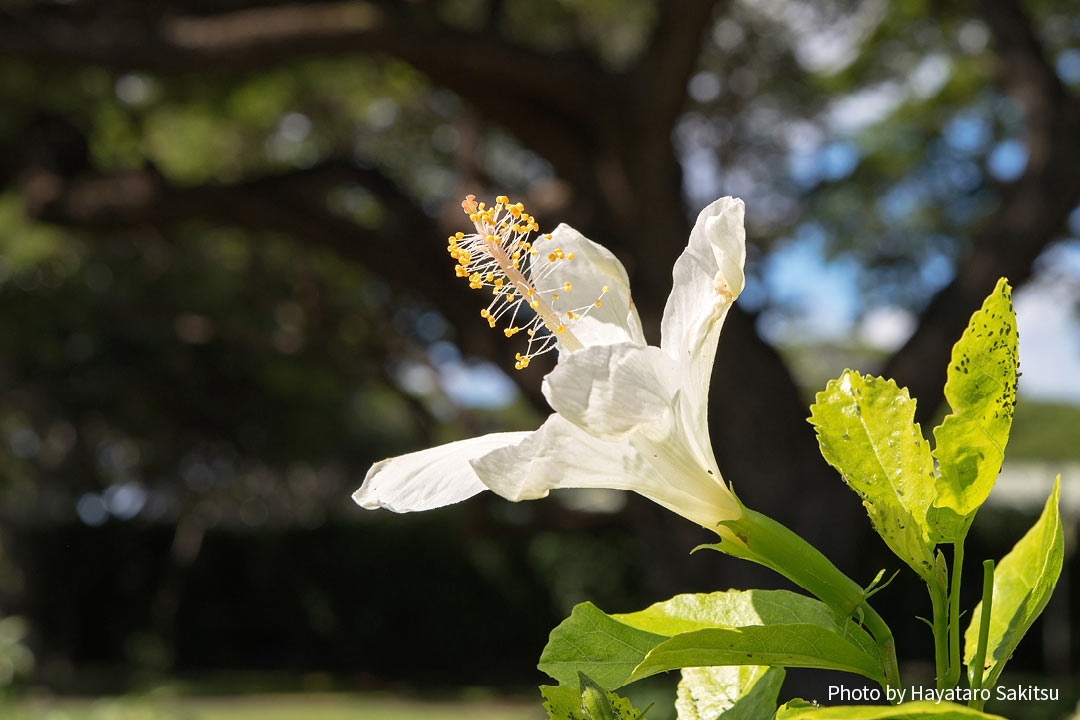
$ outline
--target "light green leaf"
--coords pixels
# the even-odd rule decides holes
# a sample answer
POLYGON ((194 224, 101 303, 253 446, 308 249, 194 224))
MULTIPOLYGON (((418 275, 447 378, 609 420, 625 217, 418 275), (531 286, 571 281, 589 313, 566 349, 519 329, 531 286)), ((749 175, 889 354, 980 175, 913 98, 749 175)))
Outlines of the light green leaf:
MULTIPOLYGON (((1058 476, 1040 518, 995 567, 988 644, 986 654, 986 674, 982 687, 993 687, 1005 664, 1026 632, 1045 607, 1058 580, 1062 568, 1064 553, 1063 531, 1059 511, 1060 476, 1058 476)), ((975 608, 965 635, 965 663, 970 664, 976 653, 982 610, 981 601, 975 608)))
POLYGON ((548 713, 549 720, 621 720, 640 720, 643 714, 639 711, 625 698, 604 689, 585 675, 585 679, 581 688, 568 685, 552 686, 541 686, 540 691, 545 700, 543 707, 548 713), (585 686, 589 688, 590 698, 594 703, 600 701, 599 716, 595 707, 591 709, 585 698, 585 686), (602 693, 603 701, 597 696, 602 693), (611 715, 603 715, 607 711, 611 715))
POLYGON ((862 499, 875 529, 893 551, 929 583, 933 579, 934 545, 926 518, 935 498, 935 474, 930 448, 914 418, 916 402, 894 382, 846 370, 839 378, 828 383, 825 390, 817 394, 809 420, 815 427, 823 457, 840 472, 844 480, 862 499))
MULTIPOLYGON (((973 314, 966 330, 953 348, 944 393, 952 412, 934 432, 936 443, 934 455, 939 465, 936 506, 949 509, 965 519, 969 518, 988 497, 1002 463, 1012 421, 1016 397, 1018 352, 1016 324, 1009 285, 1003 277, 978 311, 973 314)), ((942 540, 951 540, 956 528, 941 527, 942 540)))
POLYGON ((617 720, 612 702, 608 697, 608 692, 584 673, 579 672, 581 699, 581 708, 583 713, 588 720, 617 720))
POLYGON ((947 702, 937 703, 929 701, 908 702, 893 706, 845 706, 821 707, 802 700, 793 700, 779 708, 774 720, 1006 720, 1000 716, 987 714, 964 706, 947 702))
POLYGON ((607 687, 617 687, 659 672, 686 667, 730 665, 761 665, 828 668, 853 672, 881 682, 883 673, 880 655, 872 638, 853 621, 838 616, 817 600, 786 591, 752 590, 678 596, 637 613, 609 616, 589 603, 578 604, 569 618, 554 629, 540 659, 539 668, 563 684, 574 683, 580 670, 607 687))
POLYGON ((763 666, 722 666, 685 668, 678 686, 675 706, 679 720, 758 720, 772 717, 777 707, 777 700, 786 672, 781 668, 771 668, 763 666))

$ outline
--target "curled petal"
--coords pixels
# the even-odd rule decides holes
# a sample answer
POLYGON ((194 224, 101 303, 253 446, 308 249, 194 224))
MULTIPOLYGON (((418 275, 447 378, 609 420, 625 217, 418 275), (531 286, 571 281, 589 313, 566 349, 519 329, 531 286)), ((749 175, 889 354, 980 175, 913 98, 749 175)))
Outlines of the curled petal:
POLYGON ((732 302, 742 291, 744 284, 743 266, 745 261, 744 203, 740 200, 728 197, 719 199, 702 210, 691 233, 688 246, 676 262, 673 271, 673 288, 663 312, 661 349, 686 368, 689 376, 685 384, 699 392, 703 401, 706 397, 720 329, 732 302))
POLYGON ((676 399, 679 387, 676 364, 660 348, 629 343, 615 345, 593 346, 570 354, 544 379, 543 392, 553 409, 568 420, 599 439, 618 441, 632 433, 658 441, 670 436, 674 428, 676 399))
POLYGON ((396 512, 409 512, 433 509, 462 501, 486 489, 473 470, 470 462, 494 450, 519 443, 531 434, 526 431, 492 434, 451 443, 378 462, 370 468, 361 487, 352 496, 355 502, 366 509, 384 508, 396 512))
POLYGON ((553 303, 563 314, 566 310, 585 310, 588 314, 572 323, 572 332, 584 346, 630 342, 645 344, 641 323, 631 297, 627 273, 621 262, 606 248, 588 239, 569 225, 560 224, 549 238, 543 236, 533 244, 537 251, 532 269, 533 282, 538 292, 559 294, 559 299, 553 303), (557 250, 562 250, 562 256, 553 261, 548 257, 557 250), (565 288, 569 281, 571 288, 568 292, 565 288))

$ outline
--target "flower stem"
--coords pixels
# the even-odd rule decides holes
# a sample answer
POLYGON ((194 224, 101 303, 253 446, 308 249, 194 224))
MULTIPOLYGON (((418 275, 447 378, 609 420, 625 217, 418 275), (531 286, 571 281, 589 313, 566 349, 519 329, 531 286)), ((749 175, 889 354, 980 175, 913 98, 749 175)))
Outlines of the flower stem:
POLYGON ((707 546, 737 557, 753 561, 770 568, 816 596, 834 611, 845 617, 857 616, 873 636, 880 650, 886 686, 899 689, 901 685, 893 635, 887 624, 867 603, 864 589, 843 573, 819 551, 800 536, 774 519, 745 508, 739 519, 722 523, 718 531, 724 539, 721 544, 707 546))
MULTIPOLYGON (((991 559, 983 561, 983 582, 982 603, 977 650, 970 666, 971 678, 970 684, 972 689, 981 689, 982 686, 992 608, 994 571, 995 562, 991 559)), ((974 696, 968 705, 981 711, 983 701, 974 696)))

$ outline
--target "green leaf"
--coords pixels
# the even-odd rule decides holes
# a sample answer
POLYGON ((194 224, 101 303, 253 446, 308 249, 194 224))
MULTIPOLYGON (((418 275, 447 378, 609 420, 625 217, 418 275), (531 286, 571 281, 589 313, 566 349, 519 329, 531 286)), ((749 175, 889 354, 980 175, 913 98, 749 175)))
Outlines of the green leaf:
POLYGON ((576 682, 578 670, 585 672, 606 687, 618 687, 659 672, 686 667, 730 665, 760 665, 825 668, 855 672, 881 683, 883 674, 881 658, 873 639, 856 623, 839 616, 817 600, 786 591, 753 590, 681 595, 636 613, 608 616, 589 602, 576 606, 570 617, 553 630, 538 667, 564 685, 576 682))
MULTIPOLYGON (((974 313, 960 340, 954 345, 947 373, 945 396, 952 412, 934 432, 936 443, 934 455, 939 465, 936 506, 948 509, 967 520, 989 496, 1002 463, 1012 421, 1016 398, 1018 354, 1016 324, 1009 284, 1002 277, 979 311, 974 313)), ((943 540, 955 540, 956 528, 942 526, 940 533, 943 540)))
POLYGON ((666 636, 638 630, 615 620, 601 611, 594 604, 586 602, 575 606, 570 616, 551 631, 549 640, 542 653, 538 668, 564 685, 576 683, 578 671, 583 671, 603 686, 613 689, 622 686, 651 649, 665 640, 666 636))
POLYGON ((870 653, 837 630, 829 630, 810 623, 785 625, 706 629, 677 635, 655 647, 635 669, 626 682, 631 682, 663 672, 686 667, 764 663, 772 666, 820 668, 856 673, 884 685, 884 673, 877 649, 870 653))
POLYGON ((928 582, 932 582, 934 560, 930 529, 926 519, 935 497, 935 474, 930 448, 914 418, 916 402, 894 382, 846 370, 839 378, 828 383, 825 390, 817 394, 809 420, 815 427, 821 451, 827 462, 839 471, 843 479, 862 499, 875 529, 894 553, 928 582))
POLYGON ((606 690, 582 672, 580 688, 567 685, 555 686, 541 686, 540 690, 545 700, 543 707, 548 713, 549 720, 641 720, 643 713, 634 708, 628 699, 606 690))
POLYGON ((581 708, 583 713, 588 720, 616 720, 614 708, 608 697, 607 691, 582 672, 578 672, 581 696, 581 708))
POLYGON ((822 707, 800 700, 793 700, 780 707, 774 720, 1006 720, 1000 716, 987 714, 964 706, 946 702, 939 703, 928 701, 909 702, 893 706, 844 706, 822 707))
MULTIPOLYGON (((1064 554, 1063 530, 1059 512, 1060 476, 1058 476, 1040 518, 997 565, 994 574, 992 606, 986 660, 986 673, 982 687, 993 687, 1001 673, 1005 664, 1030 626, 1043 610, 1048 602, 1061 572, 1064 554)), ((965 635, 965 662, 970 664, 976 653, 982 606, 981 601, 975 608, 965 635)))
POLYGON ((675 706, 679 720, 758 720, 772 717, 776 710, 778 697, 786 672, 781 668, 771 668, 763 666, 722 666, 710 667, 685 668, 678 686, 675 706))

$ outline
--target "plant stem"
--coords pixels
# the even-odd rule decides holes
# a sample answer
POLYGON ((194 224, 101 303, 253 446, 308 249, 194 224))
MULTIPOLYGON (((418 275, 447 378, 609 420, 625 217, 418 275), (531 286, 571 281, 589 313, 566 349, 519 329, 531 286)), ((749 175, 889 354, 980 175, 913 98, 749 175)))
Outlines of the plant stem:
POLYGON ((960 630, 959 617, 960 593, 964 552, 964 543, 966 536, 967 526, 962 532, 954 543, 952 575, 949 591, 949 669, 946 687, 955 687, 960 679, 962 663, 960 653, 960 630))
POLYGON ((882 661, 886 676, 886 686, 895 689, 902 687, 899 673, 899 669, 896 655, 894 638, 890 629, 883 619, 869 604, 864 602, 861 607, 864 612, 864 624, 876 641, 881 652, 882 661))
POLYGON ((738 557, 756 562, 774 570, 817 597, 836 612, 844 617, 861 616, 861 620, 873 637, 880 651, 886 686, 899 689, 901 685, 893 635, 887 624, 865 601, 865 590, 837 568, 819 551, 797 534, 773 519, 744 507, 742 516, 737 520, 722 523, 723 529, 718 531, 724 539, 721 544, 704 546, 738 557))
MULTIPOLYGON (((982 685, 992 609, 994 570, 995 562, 991 559, 983 561, 983 583, 982 602, 978 641, 976 653, 969 668, 971 675, 970 685, 973 690, 981 689, 982 685)), ((974 709, 982 710, 983 700, 973 697, 969 704, 974 709)))
POLYGON ((949 670, 948 621, 947 598, 943 588, 928 584, 932 604, 933 620, 932 626, 935 648, 935 664, 937 689, 944 689, 949 670))

